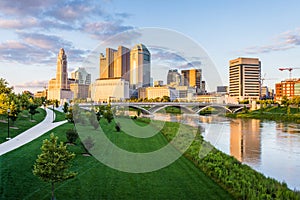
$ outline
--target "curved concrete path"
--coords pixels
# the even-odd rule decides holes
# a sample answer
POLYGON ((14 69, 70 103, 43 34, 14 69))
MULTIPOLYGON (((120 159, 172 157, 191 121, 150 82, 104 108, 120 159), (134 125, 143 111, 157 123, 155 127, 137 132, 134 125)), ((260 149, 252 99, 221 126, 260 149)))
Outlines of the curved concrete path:
MULTIPOLYGON (((67 122, 67 120, 53 123, 53 111, 47 108, 46 109, 46 114, 47 112, 45 119, 41 122, 33 127, 27 130, 15 137, 10 140, 0 144, 0 156, 17 148, 35 139, 54 128, 63 124, 67 122)), ((55 118, 55 114, 54 112, 54 116, 55 118)))

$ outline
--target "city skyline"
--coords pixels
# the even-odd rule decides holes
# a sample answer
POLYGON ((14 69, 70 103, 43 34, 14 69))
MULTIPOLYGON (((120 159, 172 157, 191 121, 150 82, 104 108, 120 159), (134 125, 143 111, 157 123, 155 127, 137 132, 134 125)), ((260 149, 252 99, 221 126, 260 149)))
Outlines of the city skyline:
MULTIPOLYGON (((229 72, 228 67, 229 60, 239 57, 247 57, 260 58, 262 65, 262 77, 266 73, 266 79, 265 84, 274 89, 275 83, 290 77, 287 71, 282 72, 277 69, 281 67, 295 67, 300 66, 299 54, 300 36, 300 28, 298 8, 300 3, 296 1, 252 1, 240 3, 232 0, 224 2, 214 1, 192 1, 188 3, 182 2, 172 3, 168 1, 154 3, 146 6, 140 2, 133 2, 129 4, 123 1, 89 1, 88 3, 77 0, 73 1, 59 2, 52 0, 48 0, 38 3, 32 1, 24 3, 20 2, 1 1, 0 12, 2 18, 0 22, 0 49, 1 61, 0 74, 14 87, 16 92, 24 90, 36 91, 42 89, 51 77, 55 76, 56 53, 58 49, 63 48, 68 52, 69 73, 78 67, 91 68, 98 66, 82 66, 84 58, 95 48, 95 44, 105 41, 109 37, 125 31, 131 31, 137 28, 150 27, 166 28, 180 33, 190 38, 203 47, 215 65, 218 72, 221 76, 223 85, 228 85, 229 72), (266 80, 271 77, 278 80, 266 80), (155 15, 151 14, 151 10, 155 11, 155 15)), ((163 56, 170 61, 168 66, 163 66, 164 73, 153 71, 153 80, 163 79, 166 83, 167 71, 178 66, 177 58, 169 54, 160 55, 153 53, 154 62, 163 56)), ((292 77, 300 77, 300 70, 293 70, 292 77)), ((203 79, 209 83, 204 68, 203 79)), ((216 90, 216 85, 209 90, 216 90)), ((93 75, 92 82, 97 78, 93 75)))

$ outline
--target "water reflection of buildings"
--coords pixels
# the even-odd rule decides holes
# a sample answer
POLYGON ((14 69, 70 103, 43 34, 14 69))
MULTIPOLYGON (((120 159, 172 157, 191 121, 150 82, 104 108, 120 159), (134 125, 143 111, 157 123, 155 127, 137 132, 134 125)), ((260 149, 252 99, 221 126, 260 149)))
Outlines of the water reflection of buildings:
POLYGON ((280 131, 291 134, 299 134, 300 132, 300 126, 299 124, 287 123, 276 123, 276 130, 279 131, 280 131))
POLYGON ((237 119, 239 120, 232 120, 230 123, 230 154, 240 161, 243 162, 250 162, 254 164, 258 163, 260 161, 261 151, 261 146, 260 125, 260 121, 258 120, 243 120, 237 119))

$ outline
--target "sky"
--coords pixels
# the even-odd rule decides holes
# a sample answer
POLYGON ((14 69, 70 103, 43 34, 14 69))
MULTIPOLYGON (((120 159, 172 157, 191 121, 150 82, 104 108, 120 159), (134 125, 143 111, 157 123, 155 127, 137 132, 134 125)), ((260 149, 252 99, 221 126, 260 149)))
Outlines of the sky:
MULTIPOLYGON (((165 0, 161 1, 113 0, 68 0, 64 1, 52 0, 30 0, 22 1, 0 0, 0 77, 6 79, 17 93, 27 89, 33 92, 43 89, 51 78, 55 77, 57 55, 60 48, 64 48, 68 58, 68 72, 73 71, 77 67, 85 67, 92 75, 92 80, 98 78, 99 65, 97 56, 107 47, 117 48, 118 44, 132 48, 136 42, 145 44, 149 49, 152 55, 152 69, 151 74, 154 80, 166 80, 167 71, 174 68, 183 69, 191 67, 202 68, 203 72, 203 78, 206 82, 209 91, 214 91, 218 85, 228 85, 229 67, 229 60, 241 57, 248 57, 259 58, 262 64, 262 77, 265 78, 264 84, 274 89, 274 84, 289 77, 288 71, 279 71, 278 68, 293 67, 300 67, 300 2, 296 0, 244 0, 196 0, 187 1, 165 0), (94 62, 86 61, 94 57, 94 62)), ((300 78, 300 69, 292 70, 292 78, 300 78)))

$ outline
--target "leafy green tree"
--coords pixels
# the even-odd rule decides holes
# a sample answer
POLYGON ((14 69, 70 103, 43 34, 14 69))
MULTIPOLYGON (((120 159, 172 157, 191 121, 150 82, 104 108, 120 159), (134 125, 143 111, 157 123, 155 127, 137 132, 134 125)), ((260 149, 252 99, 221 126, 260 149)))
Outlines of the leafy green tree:
POLYGON ((170 102, 170 97, 168 96, 163 96, 162 99, 163 102, 170 102))
POLYGON ((120 132, 121 128, 121 126, 119 122, 117 123, 116 123, 115 127, 117 132, 120 132))
POLYGON ((30 103, 29 101, 30 97, 29 94, 25 93, 21 93, 23 94, 19 94, 18 97, 20 106, 22 110, 24 110, 28 109, 29 103, 30 103))
POLYGON ((8 105, 9 100, 8 102, 8 98, 7 94, 3 93, 0 93, 0 115, 6 115, 7 113, 7 111, 9 104, 8 105))
POLYGON ((286 108, 289 104, 289 98, 288 100, 287 96, 283 96, 281 102, 281 104, 285 106, 286 108))
POLYGON ((9 116, 10 120, 11 119, 14 125, 15 120, 16 121, 18 117, 18 115, 21 111, 18 105, 16 105, 14 101, 12 101, 9 106, 10 111, 9 116))
POLYGON ((104 114, 104 118, 107 119, 108 123, 112 123, 110 122, 112 121, 114 117, 113 118, 113 113, 111 109, 111 107, 109 104, 106 108, 106 110, 104 114))
POLYGON ((12 93, 13 87, 12 87, 7 86, 9 85, 7 81, 5 79, 1 78, 0 79, 0 94, 5 93, 3 94, 8 94, 12 93))
POLYGON ((58 138, 52 132, 49 140, 47 139, 43 141, 43 145, 41 147, 42 153, 38 157, 33 167, 33 174, 43 180, 43 181, 51 183, 52 193, 52 200, 54 200, 54 187, 55 183, 63 181, 67 179, 74 178, 77 173, 69 171, 70 166, 70 162, 75 156, 75 154, 68 151, 67 146, 63 144, 63 142, 58 143, 58 138))
POLYGON ((69 143, 75 143, 79 136, 78 135, 77 131, 73 129, 70 129, 66 131, 66 137, 69 143))
POLYGON ((65 101, 63 108, 64 113, 67 113, 68 111, 69 104, 66 102, 65 101))
POLYGON ((74 123, 73 114, 73 107, 70 107, 69 106, 68 111, 66 114, 66 118, 68 121, 69 122, 74 123))
POLYGON ((38 105, 36 104, 31 104, 28 106, 29 112, 31 115, 31 120, 32 120, 34 115, 39 112, 36 110, 38 107, 38 105))
POLYGON ((55 100, 55 107, 58 108, 59 106, 59 101, 57 100, 55 100))

